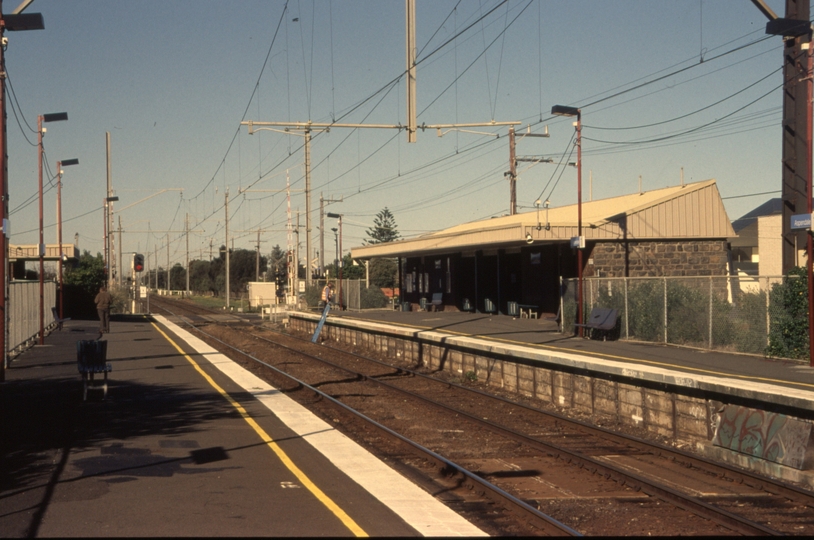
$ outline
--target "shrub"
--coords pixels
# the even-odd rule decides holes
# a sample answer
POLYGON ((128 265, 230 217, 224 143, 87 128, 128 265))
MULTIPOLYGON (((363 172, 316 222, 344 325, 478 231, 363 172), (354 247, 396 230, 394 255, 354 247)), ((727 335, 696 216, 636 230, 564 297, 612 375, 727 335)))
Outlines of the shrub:
POLYGON ((808 356, 808 306, 806 269, 797 267, 791 270, 782 283, 774 284, 771 289, 770 298, 771 311, 770 322, 769 344, 766 349, 766 355, 790 358, 804 358, 808 356))

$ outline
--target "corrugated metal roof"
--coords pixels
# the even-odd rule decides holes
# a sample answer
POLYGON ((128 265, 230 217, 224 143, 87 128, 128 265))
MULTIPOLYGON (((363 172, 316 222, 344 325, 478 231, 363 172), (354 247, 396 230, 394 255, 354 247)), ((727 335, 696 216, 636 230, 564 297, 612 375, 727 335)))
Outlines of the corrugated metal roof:
MULTIPOLYGON (((630 240, 696 238, 726 238, 734 235, 714 179, 700 182, 582 203, 583 235, 589 240, 615 240, 625 238, 630 240)), ((568 242, 578 232, 578 209, 575 205, 539 210, 467 223, 429 234, 393 242, 352 248, 352 257, 359 259, 439 253, 472 249, 497 248, 526 245, 528 233, 536 243, 568 242)))

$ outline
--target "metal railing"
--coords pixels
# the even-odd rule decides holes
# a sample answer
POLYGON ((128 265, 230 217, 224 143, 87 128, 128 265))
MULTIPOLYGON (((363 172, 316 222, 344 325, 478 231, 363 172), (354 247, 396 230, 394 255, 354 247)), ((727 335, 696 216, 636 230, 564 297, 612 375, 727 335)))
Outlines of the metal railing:
MULTIPOLYGON (((619 313, 617 332, 620 339, 681 345, 713 350, 765 354, 770 344, 772 325, 789 316, 786 306, 780 301, 779 286, 798 278, 793 276, 707 276, 696 277, 585 278, 583 285, 583 316, 586 320, 594 307, 615 308, 619 313)), ((562 291, 563 333, 573 333, 576 321, 578 283, 576 279, 562 280, 562 291)))
MULTIPOLYGON (((38 337, 40 328, 39 317, 39 281, 10 281, 9 286, 9 297, 6 304, 8 313, 8 335, 6 343, 8 353, 12 354, 21 351, 34 342, 38 337)), ((44 321, 46 332, 52 329, 55 322, 51 308, 56 306, 57 287, 55 281, 44 282, 44 321)))
MULTIPOLYGON (((393 309, 392 299, 388 298, 378 286, 366 286, 365 280, 354 280, 342 279, 342 302, 346 309, 352 311, 359 311, 373 309, 393 309)), ((327 282, 331 281, 335 283, 334 296, 334 302, 339 304, 339 279, 314 279, 310 288, 306 290, 305 299, 308 308, 315 308, 319 306, 322 290, 327 282)))

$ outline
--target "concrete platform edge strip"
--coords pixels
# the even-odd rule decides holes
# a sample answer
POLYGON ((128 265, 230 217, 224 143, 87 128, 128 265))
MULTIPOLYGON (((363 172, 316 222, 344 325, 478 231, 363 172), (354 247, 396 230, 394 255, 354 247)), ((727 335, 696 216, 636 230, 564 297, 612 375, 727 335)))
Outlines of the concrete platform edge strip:
POLYGON ((154 315, 155 320, 171 331, 210 363, 256 398, 285 424, 322 454, 341 471, 389 508, 423 536, 487 536, 485 533, 454 512, 435 498, 410 482, 356 443, 268 384, 216 351, 199 339, 161 316, 154 315))

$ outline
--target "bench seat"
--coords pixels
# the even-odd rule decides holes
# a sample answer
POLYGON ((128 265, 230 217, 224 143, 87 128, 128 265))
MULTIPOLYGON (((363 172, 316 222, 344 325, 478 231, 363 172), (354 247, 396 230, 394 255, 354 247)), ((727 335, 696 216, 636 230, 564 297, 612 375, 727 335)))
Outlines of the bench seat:
POLYGON ((618 309, 610 308, 593 308, 588 320, 585 324, 576 323, 574 327, 584 327, 590 330, 590 337, 592 338, 601 336, 605 341, 608 337, 612 337, 612 333, 616 330, 618 319, 618 309))

